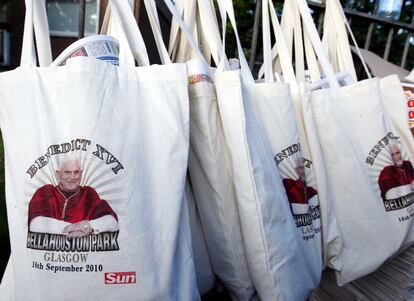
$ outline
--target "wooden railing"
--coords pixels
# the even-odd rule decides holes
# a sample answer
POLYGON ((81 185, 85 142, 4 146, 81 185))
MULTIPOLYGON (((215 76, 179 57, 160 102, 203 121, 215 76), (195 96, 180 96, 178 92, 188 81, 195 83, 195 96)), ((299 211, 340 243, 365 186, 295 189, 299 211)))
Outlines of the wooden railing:
MULTIPOLYGON (((384 50, 381 54, 378 49, 376 54, 383 57, 386 60, 395 63, 397 60, 402 68, 413 68, 413 63, 408 66, 407 61, 410 48, 414 45, 413 41, 414 31, 414 17, 411 23, 407 23, 396 21, 392 21, 375 15, 348 9, 345 8, 344 10, 353 31, 359 29, 353 27, 353 20, 364 20, 368 24, 368 29, 366 35, 362 38, 363 42, 359 46, 370 51, 371 41, 376 38, 374 34, 374 29, 376 25, 384 25, 384 30, 388 30, 386 44, 379 50, 384 50), (399 60, 394 57, 390 61, 390 51, 395 35, 400 29, 405 31, 406 36, 404 46, 400 60, 399 60)), ((261 12, 261 0, 257 0, 256 5, 256 11, 255 22, 253 28, 253 35, 250 53, 252 54, 250 61, 250 67, 253 68, 256 63, 256 54, 258 29, 259 15, 261 12)), ((325 5, 312 1, 308 0, 308 4, 315 11, 315 20, 320 33, 322 31, 325 5)), ((361 41, 361 37, 357 38, 361 41)))
MULTIPOLYGON (((406 31, 406 35, 403 52, 400 60, 399 61, 402 68, 407 68, 407 59, 410 48, 413 46, 414 26, 414 18, 412 18, 411 24, 407 23, 389 20, 375 15, 348 9, 345 8, 344 10, 352 29, 352 20, 357 19, 365 20, 369 24, 362 48, 369 50, 373 37, 374 29, 377 24, 384 25, 384 30, 388 29, 387 39, 383 53, 376 53, 381 56, 386 60, 389 60, 391 47, 396 32, 401 29, 406 31)), ((256 62, 256 53, 258 37, 260 15, 261 11, 261 0, 256 0, 256 8, 255 17, 253 25, 253 32, 251 44, 250 59, 250 66, 252 70, 256 62)), ((318 29, 321 33, 322 29, 325 5, 309 0, 308 2, 310 7, 315 10, 318 29)), ((83 37, 84 32, 85 4, 85 0, 81 0, 79 24, 79 38, 83 37)), ((135 8, 139 8, 141 4, 141 0, 135 0, 135 8)), ((413 68, 412 64, 408 68, 413 68)))
MULTIPOLYGON (((390 51, 394 36, 395 32, 401 29, 406 31, 406 37, 404 45, 404 48, 400 62, 400 67, 405 68, 407 64, 407 58, 410 45, 413 46, 411 41, 413 36, 414 30, 414 18, 411 24, 397 21, 393 21, 371 14, 356 11, 344 8, 344 10, 352 29, 352 23, 353 19, 359 19, 367 21, 369 24, 363 48, 369 50, 371 43, 372 39, 375 38, 373 35, 374 26, 377 24, 384 25, 384 29, 388 28, 387 39, 383 53, 376 53, 381 56, 386 60, 389 60, 390 51)), ((320 10, 319 18, 323 18, 324 5, 316 3, 309 1, 309 5, 314 8, 320 10)), ((363 45, 358 45, 361 47, 363 45)))

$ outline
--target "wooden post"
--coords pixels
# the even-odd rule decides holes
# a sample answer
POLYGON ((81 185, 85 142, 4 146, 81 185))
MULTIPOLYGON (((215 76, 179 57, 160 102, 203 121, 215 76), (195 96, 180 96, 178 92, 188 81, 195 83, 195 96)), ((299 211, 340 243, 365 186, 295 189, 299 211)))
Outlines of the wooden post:
POLYGON ((84 37, 85 29, 85 12, 86 0, 80 0, 79 18, 78 29, 78 39, 82 39, 84 37))
MULTIPOLYGON (((369 48, 372 36, 372 34, 374 27, 375 24, 374 23, 370 23, 368 30, 364 47, 364 49, 368 50, 369 48)), ((378 10, 379 0, 377 0, 375 1, 374 10, 374 15, 376 15, 378 10)))
MULTIPOLYGON (((410 44, 411 38, 412 40, 413 35, 412 31, 409 31, 406 39, 403 53, 400 66, 405 69, 406 62, 408 54, 410 44)), ((412 8, 411 26, 413 26, 414 24, 414 9, 412 8)))
POLYGON ((262 4, 262 0, 257 0, 256 4, 255 15, 253 31, 251 46, 249 67, 253 73, 256 57, 257 43, 259 28, 259 26, 260 16, 262 8, 261 9, 262 4))
POLYGON ((322 35, 323 29, 324 18, 325 12, 324 10, 320 10, 319 16, 318 19, 318 24, 317 29, 320 36, 322 35))
POLYGON ((387 41, 385 49, 383 58, 386 60, 388 60, 390 50, 392 42, 394 31, 394 27, 390 28, 387 39, 387 41))
POLYGON ((372 34, 374 27, 374 23, 370 23, 367 34, 364 46, 364 49, 368 50, 369 49, 371 40, 372 34))
POLYGON ((405 68, 406 63, 408 54, 408 52, 410 44, 410 40, 412 39, 413 35, 411 32, 409 32, 406 39, 403 52, 400 66, 403 68, 405 68))
POLYGON ((134 16, 137 22, 138 24, 139 22, 141 7, 141 0, 135 0, 134 3, 134 16))

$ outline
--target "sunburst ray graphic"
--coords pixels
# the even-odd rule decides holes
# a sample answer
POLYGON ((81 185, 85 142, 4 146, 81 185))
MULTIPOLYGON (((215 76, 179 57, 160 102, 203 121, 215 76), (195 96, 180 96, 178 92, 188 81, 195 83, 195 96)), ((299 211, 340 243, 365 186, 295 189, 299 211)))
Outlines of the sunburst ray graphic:
POLYGON ((80 182, 80 186, 88 186, 94 188, 101 199, 105 199, 117 211, 123 211, 122 205, 130 196, 126 196, 126 190, 122 186, 122 175, 116 174, 112 171, 113 166, 106 163, 106 161, 99 158, 92 153, 93 150, 83 151, 79 150, 64 154, 59 154, 54 156, 49 160, 48 164, 39 170, 33 178, 25 180, 25 192, 27 206, 37 189, 46 185, 50 184, 57 187, 59 183, 57 172, 62 163, 67 161, 76 159, 80 162, 82 173, 80 182))

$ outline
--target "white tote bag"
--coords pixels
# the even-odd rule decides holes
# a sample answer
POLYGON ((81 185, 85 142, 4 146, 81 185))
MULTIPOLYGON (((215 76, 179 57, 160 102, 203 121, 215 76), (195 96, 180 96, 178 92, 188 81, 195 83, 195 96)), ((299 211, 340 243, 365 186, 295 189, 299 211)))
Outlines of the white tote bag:
MULTIPOLYGON (((33 24, 36 35, 36 44, 38 56, 39 66, 44 67, 49 65, 52 61, 52 56, 50 44, 49 29, 47 20, 46 15, 45 4, 45 0, 41 0, 33 2, 33 24)), ((4 300, 15 300, 14 293, 14 280, 12 264, 12 256, 10 256, 9 260, 0 283, 0 296, 3 296, 4 300)), ((8 210, 7 212, 8 220, 18 218, 16 210, 8 210)))
MULTIPOLYGON (((414 158, 414 143, 407 119, 408 115, 406 102, 407 98, 404 93, 400 80, 397 75, 391 75, 380 79, 381 100, 385 110, 388 115, 393 131, 401 140, 404 144, 411 162, 414 158)), ((342 9, 340 2, 336 0, 330 0, 326 2, 329 4, 329 11, 330 19, 326 26, 336 27, 337 31, 328 30, 328 36, 337 35, 336 43, 332 42, 326 44, 330 52, 336 54, 335 58, 339 61, 348 63, 339 65, 335 72, 348 72, 355 75, 355 69, 353 64, 349 64, 349 54, 351 52, 349 44, 341 41, 348 41, 347 30, 349 35, 354 44, 368 78, 372 77, 360 52, 358 46, 342 9)))
MULTIPOLYGON (((271 123, 281 120, 279 128, 283 128, 282 135, 268 135, 270 141, 275 147, 289 137, 293 138, 296 130, 296 140, 301 141, 294 154, 292 150, 296 148, 282 148, 283 152, 279 153, 277 162, 289 161, 286 157, 302 154, 304 158, 303 163, 307 183, 309 187, 309 196, 313 196, 310 204, 312 215, 315 219, 313 225, 317 232, 319 223, 321 223, 323 266, 338 267, 338 255, 341 251, 342 243, 338 224, 332 211, 331 194, 327 181, 324 163, 311 108, 309 104, 310 94, 308 83, 298 83, 293 70, 291 56, 291 48, 293 41, 293 33, 295 37, 295 49, 296 57, 300 60, 296 64, 299 78, 304 76, 303 58, 299 54, 303 54, 302 29, 298 22, 299 12, 291 1, 285 1, 283 17, 285 21, 283 30, 279 24, 273 4, 269 2, 270 13, 277 42, 270 53, 269 47, 264 42, 264 48, 268 50, 264 54, 264 63, 259 72, 259 78, 266 74, 270 79, 273 72, 271 60, 275 61, 273 68, 279 68, 280 76, 291 87, 285 97, 281 96, 278 102, 269 102, 264 106, 265 101, 257 101, 262 107, 262 114, 268 116, 265 126, 269 128, 268 132, 271 133, 271 123), (291 36, 289 46, 286 42, 286 36, 291 36), (294 118, 288 118, 292 113, 294 118), (302 70, 299 69, 302 62, 302 70), (273 114, 273 119, 269 116, 273 114)), ((294 162, 285 162, 286 166, 282 166, 281 174, 298 174, 294 167, 294 162)), ((304 240, 310 240, 306 238, 314 234, 306 228, 299 227, 302 231, 304 240)), ((263 21, 268 24, 268 14, 263 11, 263 21)), ((318 248, 314 239, 313 243, 309 243, 307 248, 318 248)), ((264 30, 270 25, 263 25, 264 30)), ((312 258, 311 252, 308 256, 312 258)))
MULTIPOLYGON (((32 21, 32 1, 27 1, 27 14, 21 67, 1 75, 1 126, 5 145, 6 159, 7 210, 16 210, 16 218, 9 221, 13 259, 13 269, 16 300, 64 300, 73 299, 130 300, 136 298, 143 300, 199 300, 194 269, 186 207, 183 201, 188 145, 188 108, 187 77, 185 65, 156 66, 135 68, 125 40, 121 39, 120 67, 116 67, 101 61, 75 57, 62 67, 34 68, 32 21)), ((132 14, 123 1, 112 1, 115 15, 120 15, 122 29, 134 22, 132 14)))
POLYGON ((247 261, 243 245, 243 239, 241 231, 239 217, 232 180, 231 162, 224 136, 218 109, 216 96, 213 83, 203 81, 190 86, 190 141, 189 170, 202 223, 212 261, 214 271, 223 282, 234 300, 251 300, 255 294, 255 290, 251 281, 247 267, 247 261))
MULTIPOLYGON (((277 58, 280 60, 273 66, 283 71, 284 80, 290 84, 294 111, 298 127, 298 131, 302 152, 305 158, 308 158, 310 167, 308 169, 310 181, 309 184, 317 189, 321 216, 323 253, 324 265, 338 270, 341 266, 339 259, 342 248, 342 241, 339 226, 333 211, 332 204, 332 194, 327 177, 325 163, 321 148, 310 102, 311 96, 310 85, 305 80, 304 57, 305 53, 308 65, 313 66, 317 64, 315 54, 310 51, 310 43, 309 38, 306 32, 302 32, 300 17, 300 13, 294 1, 285 1, 283 11, 282 21, 284 20, 283 28, 279 25, 272 2, 269 2, 275 35, 284 36, 291 43, 285 47, 284 39, 280 39, 280 52, 277 58), (283 59, 283 53, 287 51, 286 58, 293 53, 291 51, 293 40, 294 35, 296 75, 295 79, 289 59, 283 59), (305 51, 302 49, 305 45, 305 51)), ((319 75, 319 70, 312 70, 308 73, 314 77, 319 75)), ((272 55, 275 56, 278 52, 273 51, 272 55)))
MULTIPOLYGON (((50 44, 49 29, 46 16, 45 4, 45 0, 41 0, 33 2, 33 26, 37 37, 36 40, 36 44, 38 56, 39 66, 45 67, 52 63, 52 56, 50 44)), ((15 287, 13 271, 12 256, 10 256, 9 260, 0 283, 0 296, 6 300, 15 300, 14 293, 15 287)), ((10 208, 7 211, 8 220, 17 219, 18 218, 18 212, 14 208, 10 208)))
MULTIPOLYGON (((187 63, 189 74, 190 127, 189 171, 202 224, 206 236, 206 240, 214 271, 223 283, 233 300, 252 300, 255 296, 255 290, 249 275, 243 241, 233 181, 233 176, 231 168, 231 157, 225 140, 219 113, 215 88, 211 80, 210 72, 207 68, 193 60, 187 63)), ((205 1, 198 1, 197 12, 200 21, 198 31, 203 30, 207 32, 206 36, 211 43, 207 44, 212 48, 217 42, 210 33, 215 31, 218 36, 218 28, 213 28, 213 17, 210 3, 205 1)), ((176 56, 183 60, 188 60, 196 54, 187 43, 182 43, 176 50, 176 56)), ((174 43, 174 39, 170 38, 170 42, 174 43)), ((190 7, 189 1, 185 4, 190 7)))
POLYGON ((210 258, 207 247, 203 230, 197 208, 191 183, 190 184, 188 176, 185 187, 186 198, 188 206, 191 235, 192 248, 193 252, 194 264, 196 273, 197 285, 200 295, 203 295, 211 291, 215 283, 215 276, 212 269, 210 258))
MULTIPOLYGON (((305 258, 305 251, 302 247, 302 238, 298 233, 291 214, 289 204, 281 178, 274 161, 272 152, 262 127, 255 114, 252 101, 262 95, 249 70, 238 37, 237 41, 241 66, 241 70, 233 71, 222 71, 222 64, 214 75, 220 113, 223 124, 226 141, 230 148, 234 180, 237 196, 237 203, 239 211, 249 270, 261 300, 303 300, 307 298, 317 282, 313 277, 313 273, 305 258)), ((237 37, 237 32, 232 4, 230 1, 219 1, 227 12, 237 37)), ((222 9, 222 20, 226 19, 222 9)))
MULTIPOLYGON (((209 252, 208 253, 206 242, 197 207, 195 197, 193 192, 193 188, 187 175, 185 191, 189 210, 192 246, 197 279, 197 283, 200 294, 202 295, 210 291, 213 287, 215 283, 215 276, 212 269, 209 252)), ((191 113, 191 103, 193 103, 194 93, 202 87, 196 87, 198 80, 194 80, 195 78, 200 79, 205 79, 200 74, 200 70, 206 69, 206 64, 198 49, 193 50, 194 44, 190 33, 185 26, 184 22, 179 19, 180 18, 173 7, 167 5, 174 17, 178 22, 172 22, 183 32, 180 32, 184 40, 181 47, 176 49, 176 56, 179 56, 181 61, 190 61, 189 54, 193 55, 194 59, 187 63, 188 83, 190 106, 191 113), (182 47, 185 47, 184 51, 182 47)), ((158 17, 155 2, 151 1, 145 0, 145 5, 157 46, 161 60, 166 64, 172 63, 162 39, 158 17)), ((202 89, 201 94, 203 98, 204 89, 202 89)))
MULTIPOLYGON (((256 109, 256 113, 262 124, 271 147, 274 161, 283 179, 283 183, 298 233, 303 238, 301 247, 305 250, 304 254, 315 288, 319 283, 323 266, 320 207, 315 176, 313 170, 312 161, 309 156, 305 157, 301 149, 308 151, 307 140, 299 132, 297 124, 302 126, 302 122, 297 122, 289 85, 285 83, 274 83, 271 58, 270 37, 270 26, 268 1, 264 0, 262 5, 263 11, 262 17, 265 82, 256 84, 257 88, 261 95, 252 99, 253 105, 256 109)), ((285 70, 283 74, 285 81, 290 82, 295 81, 291 60, 287 54, 287 49, 278 50, 281 57, 281 63, 285 70)), ((281 30, 276 37, 276 45, 279 49, 287 46, 282 42, 283 37, 281 30)), ((292 89, 297 88, 294 82, 292 89)))
POLYGON ((297 0, 303 19, 305 27, 311 39, 331 88, 314 91, 312 97, 312 106, 332 190, 334 210, 341 229, 343 241, 343 250, 340 258, 342 266, 337 275, 338 284, 342 285, 373 271, 381 265, 385 260, 398 252, 413 240, 412 220, 410 216, 413 194, 410 188, 411 175, 409 158, 403 142, 393 133, 391 124, 381 99, 380 83, 378 79, 370 79, 340 88, 335 79, 334 72, 323 53, 322 46, 305 2, 301 0, 297 0))

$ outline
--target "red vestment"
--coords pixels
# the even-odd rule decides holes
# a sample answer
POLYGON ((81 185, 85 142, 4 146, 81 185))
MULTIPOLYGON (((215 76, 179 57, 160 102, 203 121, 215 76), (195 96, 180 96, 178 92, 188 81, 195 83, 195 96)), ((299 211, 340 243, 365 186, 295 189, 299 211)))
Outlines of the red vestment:
POLYGON ((285 188, 288 199, 290 203, 303 204, 308 204, 308 200, 314 196, 317 195, 317 191, 313 188, 312 187, 308 187, 302 183, 299 179, 295 180, 287 178, 286 178, 284 179, 283 180, 283 184, 285 188))
POLYGON ((80 187, 78 192, 67 198, 58 190, 58 188, 50 184, 48 184, 38 189, 34 194, 29 204, 28 217, 28 222, 29 226, 32 219, 39 216, 47 217, 56 219, 71 223, 75 223, 84 220, 93 220, 109 214, 113 216, 117 220, 117 215, 112 209, 106 201, 101 199, 97 193, 92 187, 86 186, 80 187))
POLYGON ((378 179, 378 183, 381 191, 381 197, 386 201, 385 195, 387 191, 393 188, 397 187, 411 184, 414 179, 414 170, 412 165, 410 161, 403 161, 403 165, 401 167, 391 166, 386 166, 381 172, 378 179))

